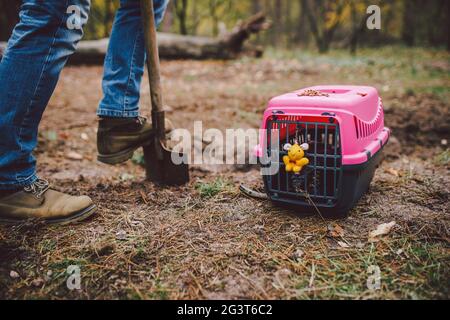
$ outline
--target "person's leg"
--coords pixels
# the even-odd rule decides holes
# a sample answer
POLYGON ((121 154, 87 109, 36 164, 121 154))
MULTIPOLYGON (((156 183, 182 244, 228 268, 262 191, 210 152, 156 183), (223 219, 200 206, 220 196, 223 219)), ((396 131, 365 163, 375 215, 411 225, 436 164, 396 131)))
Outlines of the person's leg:
MULTIPOLYGON (((103 88, 104 96, 99 106, 97 113, 100 117, 129 118, 133 118, 138 117, 139 113, 140 86, 144 71, 145 57, 145 48, 141 16, 140 4, 140 0, 121 0, 119 9, 116 14, 104 67, 103 88)), ((161 22, 169 1, 167 0, 154 0, 155 19, 158 26, 161 22)))
MULTIPOLYGON (((104 67, 103 90, 104 96, 99 106, 97 113, 100 118, 97 140, 98 150, 98 160, 106 164, 115 165, 131 159, 135 150, 151 141, 153 133, 152 126, 143 118, 139 116, 140 89, 142 77, 144 73, 145 56, 145 49, 140 4, 140 0, 121 0, 119 9, 116 15, 104 67)), ((169 0, 154 0, 155 18, 157 24, 161 23, 169 0)), ((166 127, 170 130, 171 126, 169 122, 166 127)))
POLYGON ((31 152, 36 148, 38 126, 44 111, 57 83, 60 72, 69 57, 75 50, 76 43, 81 39, 83 31, 71 22, 78 22, 82 27, 86 22, 91 0, 24 0, 20 14, 20 21, 15 28, 9 42, 0 65, 0 190, 17 189, 31 184, 37 180, 35 169, 35 160, 31 152), (72 21, 74 11, 80 19, 72 21))
POLYGON ((61 70, 69 57, 75 50, 75 46, 82 36, 82 26, 86 23, 90 0, 24 0, 20 14, 20 21, 14 30, 0 65, 0 223, 17 223, 29 218, 42 219, 49 223, 67 224, 83 220, 92 215, 96 208, 91 199, 85 196, 75 197, 52 190, 46 181, 37 178, 35 170, 35 160, 31 152, 36 148, 39 122, 56 85, 61 70))

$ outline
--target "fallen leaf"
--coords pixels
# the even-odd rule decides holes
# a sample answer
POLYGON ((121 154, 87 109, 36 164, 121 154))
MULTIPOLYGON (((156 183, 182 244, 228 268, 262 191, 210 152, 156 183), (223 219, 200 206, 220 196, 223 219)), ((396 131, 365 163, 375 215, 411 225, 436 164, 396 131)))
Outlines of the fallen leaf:
POLYGON ((123 173, 120 175, 120 179, 123 181, 127 181, 134 180, 135 178, 135 176, 131 174, 127 173, 123 173))
POLYGON ((102 226, 98 226, 92 230, 96 233, 103 234, 105 232, 105 228, 102 226))
POLYGON ((163 108, 165 112, 170 113, 168 112, 173 112, 174 110, 174 108, 168 105, 165 105, 163 108))
POLYGON ((330 225, 328 226, 329 236, 330 236, 334 238, 340 238, 344 236, 344 231, 342 227, 337 224, 333 224, 335 225, 330 225))
POLYGON ((143 203, 148 204, 147 196, 145 195, 144 191, 140 190, 139 193, 140 191, 141 199, 145 202, 143 203))
POLYGON ((70 160, 74 160, 79 161, 83 159, 83 156, 80 154, 74 151, 69 151, 71 152, 66 153, 65 157, 70 160))
POLYGON ((360 241, 358 241, 358 244, 357 242, 356 247, 360 249, 364 248, 365 244, 360 241))
POLYGON ((343 248, 351 248, 349 247, 351 246, 346 243, 342 241, 338 241, 338 245, 343 248))
POLYGON ((386 172, 396 177, 399 177, 399 173, 398 170, 396 170, 392 168, 388 168, 387 170, 386 168, 386 172))
POLYGON ((297 249, 293 255, 294 260, 298 262, 300 262, 302 259, 302 255, 303 257, 304 253, 301 249, 297 249))
POLYGON ((31 283, 34 287, 40 287, 44 284, 44 280, 41 278, 36 278, 38 279, 34 279, 31 283))
POLYGON ((64 132, 60 132, 59 135, 59 139, 64 140, 70 139, 69 138, 69 134, 68 134, 64 132))
POLYGON ((284 269, 277 270, 274 275, 275 275, 275 277, 281 280, 285 280, 286 279, 290 276, 292 275, 292 271, 286 268, 282 268, 284 269))
POLYGON ((121 230, 117 232, 116 235, 116 239, 119 240, 125 240, 127 239, 127 235, 126 231, 122 230, 121 230))
POLYGON ((370 232, 369 235, 369 242, 374 242, 378 241, 378 238, 384 235, 386 235, 390 233, 395 225, 397 224, 395 223, 397 222, 393 221, 392 222, 379 225, 376 230, 370 232))

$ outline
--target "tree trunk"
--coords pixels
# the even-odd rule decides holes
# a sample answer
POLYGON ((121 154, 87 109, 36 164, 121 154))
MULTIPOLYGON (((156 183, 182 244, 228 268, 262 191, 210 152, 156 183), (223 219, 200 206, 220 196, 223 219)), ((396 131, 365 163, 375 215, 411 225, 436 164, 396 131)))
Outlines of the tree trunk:
POLYGON ((104 15, 104 36, 109 38, 112 27, 112 22, 114 18, 115 12, 115 10, 113 2, 111 1, 112 2, 107 2, 105 5, 106 8, 105 9, 106 11, 104 15))
POLYGON ((283 33, 282 9, 282 1, 280 0, 275 0, 274 7, 274 36, 272 45, 277 46, 275 45, 279 44, 282 39, 283 33))
POLYGON ((209 0, 209 9, 210 17, 212 20, 212 33, 215 38, 219 35, 219 27, 220 19, 218 11, 219 8, 224 2, 220 0, 209 0))
MULTIPOLYGON (((201 60, 208 59, 234 59, 243 54, 258 57, 262 56, 263 50, 259 47, 245 45, 250 35, 265 30, 270 26, 263 13, 259 13, 240 24, 235 27, 233 31, 222 37, 216 38, 189 36, 185 36, 160 32, 158 36, 160 55, 162 59, 197 59, 201 60)), ((80 42, 77 52, 69 61, 72 64, 102 64, 107 50, 108 43, 108 39, 91 41, 84 41, 80 42)), ((7 43, 0 43, 0 48, 4 47, 7 43)))
POLYGON ((403 41, 406 45, 411 47, 415 45, 416 35, 415 29, 416 21, 416 4, 415 0, 411 0, 404 3, 403 21, 402 36, 403 41))
POLYGON ((283 33, 285 36, 285 44, 287 48, 291 48, 293 44, 293 40, 294 40, 292 24, 293 18, 293 7, 294 5, 292 0, 285 0, 284 7, 284 12, 285 20, 284 24, 283 33))
POLYGON ((365 12, 363 13, 361 18, 358 17, 358 14, 356 6, 354 2, 353 1, 350 5, 351 12, 352 26, 352 30, 348 44, 350 49, 350 53, 353 55, 356 55, 358 46, 359 40, 364 33, 366 29, 367 14, 365 12))
POLYGON ((318 5, 320 9, 320 13, 314 12, 313 11, 310 4, 307 0, 303 0, 301 4, 302 4, 302 10, 304 10, 310 24, 311 31, 313 35, 320 53, 324 53, 328 52, 335 33, 340 24, 340 20, 345 6, 345 1, 337 1, 337 7, 335 13, 337 17, 336 21, 332 25, 328 27, 326 26, 327 22, 326 19, 327 11, 327 7, 329 7, 330 3, 325 3, 329 5, 327 6, 320 4, 318 5))
POLYGON ((180 33, 183 35, 187 35, 188 34, 187 25, 187 18, 188 0, 175 0, 175 2, 174 2, 176 14, 178 18, 179 22, 180 33))
POLYGON ((295 35, 295 40, 298 44, 299 43, 309 44, 309 39, 310 41, 309 34, 310 36, 309 27, 307 22, 307 18, 305 10, 303 8, 303 1, 305 0, 299 0, 299 4, 298 4, 300 12, 299 13, 298 26, 297 24, 295 35))
POLYGON ((313 13, 309 5, 308 0, 302 0, 301 7, 305 14, 309 22, 310 28, 318 49, 320 53, 324 53, 328 51, 328 47, 327 45, 324 41, 323 37, 320 33, 318 22, 316 17, 313 13))
POLYGON ((252 12, 253 14, 257 14, 257 13, 261 12, 261 7, 260 0, 252 0, 252 12))
MULTIPOLYGON (((251 14, 255 15, 256 14, 263 11, 262 5, 260 1, 262 0, 252 0, 252 4, 251 8, 252 8, 251 14)), ((256 39, 256 40, 259 44, 261 42, 261 38, 259 34, 257 34, 256 39)))

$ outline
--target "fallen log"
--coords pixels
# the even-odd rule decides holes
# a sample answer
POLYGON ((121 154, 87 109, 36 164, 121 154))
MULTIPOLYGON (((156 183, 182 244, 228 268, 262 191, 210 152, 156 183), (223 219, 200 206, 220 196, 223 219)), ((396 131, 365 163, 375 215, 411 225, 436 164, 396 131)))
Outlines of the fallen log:
MULTIPOLYGON (((199 60, 216 59, 225 60, 234 59, 242 55, 257 57, 263 56, 263 48, 251 45, 246 43, 252 34, 260 32, 269 28, 270 24, 263 13, 259 13, 240 23, 230 32, 221 37, 216 38, 193 36, 185 36, 176 34, 164 33, 158 33, 158 40, 160 55, 162 59, 170 60, 179 59, 190 59, 199 60)), ((107 50, 109 39, 104 39, 89 41, 81 41, 78 46, 77 52, 70 58, 69 64, 102 64, 107 50)), ((0 42, 0 51, 6 44, 0 42)))

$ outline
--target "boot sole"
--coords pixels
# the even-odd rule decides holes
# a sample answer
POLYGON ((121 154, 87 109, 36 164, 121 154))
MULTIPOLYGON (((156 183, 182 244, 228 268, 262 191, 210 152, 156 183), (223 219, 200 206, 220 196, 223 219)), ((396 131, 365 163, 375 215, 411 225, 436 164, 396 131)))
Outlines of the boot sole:
MULTIPOLYGON (((83 221, 89 218, 96 212, 97 208, 94 204, 68 217, 55 219, 45 219, 41 220, 46 224, 51 225, 64 225, 75 224, 83 221)), ((0 224, 4 224, 9 225, 22 223, 27 220, 19 220, 0 218, 0 224)))
POLYGON ((133 157, 134 152, 140 147, 138 146, 136 147, 130 148, 120 152, 109 155, 106 155, 98 154, 97 159, 101 162, 110 165, 115 165, 123 163, 129 160, 133 157))

